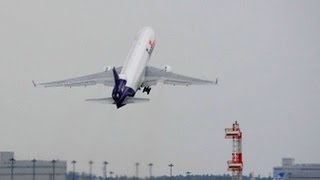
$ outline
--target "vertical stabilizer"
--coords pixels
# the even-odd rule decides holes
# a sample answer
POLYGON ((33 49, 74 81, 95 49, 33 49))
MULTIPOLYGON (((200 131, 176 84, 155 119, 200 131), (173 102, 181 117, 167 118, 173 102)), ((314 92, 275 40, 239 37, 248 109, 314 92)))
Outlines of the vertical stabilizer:
POLYGON ((113 68, 113 73, 115 85, 118 85, 119 79, 119 75, 114 66, 113 68))

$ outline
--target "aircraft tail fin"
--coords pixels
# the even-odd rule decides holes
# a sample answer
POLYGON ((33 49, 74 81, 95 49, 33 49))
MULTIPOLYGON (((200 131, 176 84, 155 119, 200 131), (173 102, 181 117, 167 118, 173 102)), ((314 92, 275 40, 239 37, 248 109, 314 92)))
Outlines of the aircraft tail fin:
POLYGON ((118 84, 119 80, 119 75, 115 68, 116 67, 113 67, 113 71, 114 81, 116 85, 118 84))

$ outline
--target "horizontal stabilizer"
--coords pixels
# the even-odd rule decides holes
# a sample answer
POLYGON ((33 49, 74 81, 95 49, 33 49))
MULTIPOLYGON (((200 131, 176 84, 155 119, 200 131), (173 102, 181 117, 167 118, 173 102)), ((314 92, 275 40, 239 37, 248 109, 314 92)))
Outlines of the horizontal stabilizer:
MULTIPOLYGON (((86 101, 91 102, 96 102, 104 104, 116 104, 113 98, 111 97, 107 98, 100 98, 90 99, 86 99, 86 101)), ((137 103, 148 102, 151 100, 147 98, 139 98, 129 97, 122 103, 125 104, 130 104, 137 103)))

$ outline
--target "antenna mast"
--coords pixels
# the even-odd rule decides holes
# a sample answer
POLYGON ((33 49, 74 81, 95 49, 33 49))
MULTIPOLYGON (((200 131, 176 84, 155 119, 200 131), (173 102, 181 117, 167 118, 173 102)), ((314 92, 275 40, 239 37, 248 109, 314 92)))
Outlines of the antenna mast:
POLYGON ((242 180, 243 163, 242 150, 242 133, 240 129, 239 123, 236 120, 235 122, 232 126, 232 128, 226 128, 225 131, 225 139, 232 139, 232 160, 227 161, 228 165, 228 171, 232 171, 232 180, 242 180))

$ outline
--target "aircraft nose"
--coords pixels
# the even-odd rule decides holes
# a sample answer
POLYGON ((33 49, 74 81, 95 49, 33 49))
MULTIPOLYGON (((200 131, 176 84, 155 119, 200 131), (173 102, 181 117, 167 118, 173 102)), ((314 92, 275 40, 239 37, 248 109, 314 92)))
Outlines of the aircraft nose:
POLYGON ((145 27, 141 29, 143 30, 141 31, 145 31, 154 32, 152 28, 148 26, 145 27))

